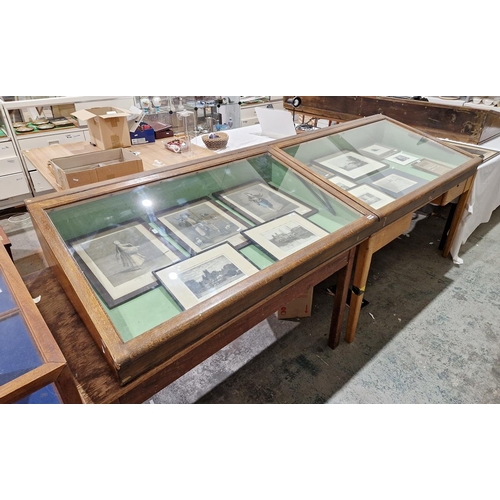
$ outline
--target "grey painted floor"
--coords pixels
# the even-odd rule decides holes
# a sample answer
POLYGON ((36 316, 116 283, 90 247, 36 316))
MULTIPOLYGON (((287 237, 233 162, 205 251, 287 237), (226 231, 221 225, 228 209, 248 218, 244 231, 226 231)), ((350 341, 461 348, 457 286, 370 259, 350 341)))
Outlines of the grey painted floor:
MULTIPOLYGON (((327 289, 335 284, 335 276, 315 287, 312 317, 299 320, 278 320, 273 315, 154 396, 148 404, 336 403, 341 404, 366 403, 398 404, 419 403, 450 404, 500 403, 500 210, 495 211, 490 222, 480 226, 461 249, 463 264, 459 266, 441 256, 438 247, 448 209, 436 208, 433 214, 417 223, 412 232, 395 240, 374 255, 365 296, 369 303, 362 310, 355 341, 350 344, 342 342, 336 350, 329 349, 326 344, 332 298, 327 289)), ((21 213, 8 218, 1 216, 0 222, 11 239, 14 258, 22 276, 44 264, 31 223, 21 213)))

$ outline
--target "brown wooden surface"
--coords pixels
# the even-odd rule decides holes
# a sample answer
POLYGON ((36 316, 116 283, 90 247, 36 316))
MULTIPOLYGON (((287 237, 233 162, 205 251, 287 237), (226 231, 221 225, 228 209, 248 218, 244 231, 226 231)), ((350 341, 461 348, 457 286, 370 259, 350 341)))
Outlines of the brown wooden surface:
POLYGON ((199 339, 182 351, 165 360, 161 364, 125 385, 121 385, 81 319, 73 307, 50 268, 46 268, 24 277, 24 281, 32 295, 43 295, 39 305, 40 311, 67 360, 68 366, 77 381, 80 393, 85 403, 142 403, 172 382, 219 350, 233 340, 275 312, 280 305, 291 300, 310 287, 315 285, 334 273, 340 271, 339 281, 333 307, 331 336, 339 337, 345 306, 345 302, 355 250, 354 248, 326 262, 295 281, 284 290, 271 295, 265 300, 248 308, 240 310, 238 315, 230 321, 199 339))
MULTIPOLYGON (((366 96, 301 96, 301 105, 294 111, 315 117, 342 122, 373 115, 382 114, 426 132, 435 137, 444 138, 476 144, 480 144, 500 135, 500 113, 495 111, 478 109, 461 106, 447 105, 394 97, 366 96)), ((283 100, 284 108, 293 111, 293 107, 285 101, 290 97, 284 95, 283 100)))
MULTIPOLYGON (((201 159, 217 155, 217 153, 192 144, 192 154, 180 154, 174 153, 166 149, 162 141, 168 142, 181 136, 162 139, 151 143, 132 146, 126 150, 141 153, 138 157, 142 159, 143 163, 143 167, 145 171, 154 170, 160 168, 153 163, 156 161, 160 161, 167 167, 173 168, 182 163, 196 159, 201 159)), ((57 192, 65 189, 58 185, 49 165, 49 160, 56 158, 101 151, 100 149, 92 145, 88 142, 80 142, 76 143, 61 144, 22 151, 23 155, 28 159, 57 192)))
POLYGON ((51 383, 55 383, 62 400, 67 403, 80 403, 81 401, 72 376, 66 368, 66 360, 63 355, 27 289, 14 264, 3 247, 0 247, 0 268, 5 281, 14 300, 17 305, 15 312, 21 315, 42 360, 42 365, 19 377, 3 385, 0 389, 0 403, 14 402, 51 383))

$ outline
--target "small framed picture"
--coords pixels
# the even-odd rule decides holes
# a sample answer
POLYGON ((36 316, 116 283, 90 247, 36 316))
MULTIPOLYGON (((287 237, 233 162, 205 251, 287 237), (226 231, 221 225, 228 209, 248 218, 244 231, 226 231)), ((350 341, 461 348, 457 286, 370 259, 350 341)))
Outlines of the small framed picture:
POLYGON ((386 147, 379 144, 373 144, 371 145, 360 149, 364 152, 375 156, 383 156, 393 151, 393 148, 386 147))
POLYGON ((356 179, 379 171, 388 168, 386 164, 359 154, 354 152, 344 152, 339 153, 320 158, 315 161, 319 166, 352 179, 356 179))
POLYGON ((483 159, 483 161, 486 161, 500 153, 500 151, 493 150, 480 147, 472 145, 466 145, 459 143, 461 144, 453 144, 458 148, 470 153, 481 156, 483 159))
POLYGON ((375 209, 377 209, 386 205, 395 200, 396 199, 376 189, 371 186, 366 184, 363 184, 359 186, 350 190, 349 193, 352 194, 365 203, 375 209))
POLYGON ((356 186, 356 184, 343 178, 340 176, 330 176, 329 178, 328 176, 328 181, 336 185, 342 189, 347 190, 348 190, 356 186))
POLYGON ((290 255, 329 234, 328 232, 296 213, 291 213, 245 231, 245 236, 258 245, 271 255, 279 260, 290 255))
POLYGON ((267 184, 262 182, 252 182, 227 190, 215 193, 214 196, 256 224, 260 224, 294 211, 302 215, 307 216, 316 212, 317 210, 311 207, 289 195, 274 189, 267 184))
POLYGON ((178 252, 154 235, 142 221, 134 220, 114 228, 76 238, 68 243, 71 252, 87 278, 102 298, 109 308, 113 308, 157 286, 158 282, 153 274, 155 269, 177 262, 182 258, 178 252))
POLYGON ((167 228, 174 239, 193 254, 199 253, 226 241, 236 248, 240 248, 248 243, 247 239, 240 233, 249 226, 240 219, 222 208, 219 204, 205 197, 191 202, 183 206, 170 209, 157 215, 157 219, 167 228))
POLYGON ((411 179, 398 173, 391 173, 377 180, 372 183, 373 185, 396 194, 403 194, 407 192, 419 184, 420 183, 416 180, 411 179))
POLYGON ((415 168, 422 171, 433 174, 437 176, 443 175, 451 171, 452 168, 430 160, 424 158, 412 164, 412 168, 415 168))
POLYGON ((161 284, 168 290, 179 305, 186 310, 239 282, 259 271, 256 267, 229 244, 222 244, 176 264, 154 271, 155 275, 161 284))
POLYGON ((402 151, 399 152, 385 158, 386 160, 391 161, 400 165, 407 165, 419 159, 418 158, 418 157, 413 156, 406 153, 402 151))

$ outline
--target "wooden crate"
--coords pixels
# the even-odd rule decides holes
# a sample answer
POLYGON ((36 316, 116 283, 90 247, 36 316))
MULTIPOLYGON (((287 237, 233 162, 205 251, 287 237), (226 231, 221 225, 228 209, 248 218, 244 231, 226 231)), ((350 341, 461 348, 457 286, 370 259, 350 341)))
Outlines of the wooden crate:
MULTIPOLYGON (((303 96, 301 100, 301 104, 294 112, 330 120, 342 122, 373 115, 382 114, 420 130, 438 138, 446 138, 467 143, 480 144, 500 135, 500 113, 490 110, 440 104, 408 99, 373 96, 303 96)), ((284 96, 284 105, 286 109, 293 110, 292 106, 285 101, 291 97, 284 96)))

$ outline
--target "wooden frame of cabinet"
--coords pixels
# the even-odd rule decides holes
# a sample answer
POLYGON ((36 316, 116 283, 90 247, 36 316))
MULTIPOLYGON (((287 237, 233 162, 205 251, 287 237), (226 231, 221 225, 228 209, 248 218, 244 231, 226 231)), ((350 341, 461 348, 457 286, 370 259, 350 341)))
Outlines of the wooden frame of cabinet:
POLYGON ((0 314, 0 322, 14 315, 20 315, 35 345, 42 362, 39 366, 0 386, 0 403, 14 403, 45 387, 50 384, 54 384, 63 403, 81 403, 82 401, 74 379, 68 367, 66 360, 53 337, 21 278, 13 262, 4 247, 0 244, 0 271, 9 289, 1 292, 10 294, 16 307, 0 314))
MULTIPOLYGON (((270 154, 268 144, 183 165, 174 171, 159 169, 148 175, 136 174, 118 182, 110 181, 80 190, 69 190, 57 195, 47 195, 26 203, 47 261, 123 386, 164 364, 173 357, 189 353, 195 345, 204 344, 206 338, 217 336, 239 335, 262 320, 296 295, 336 272, 343 270, 343 286, 347 287, 350 280, 350 267, 356 245, 374 231, 379 221, 357 203, 345 204, 347 198, 341 194, 337 198, 358 218, 353 222, 290 256, 277 262, 186 311, 126 342, 122 340, 82 272, 70 254, 47 213, 52 209, 82 202, 101 196, 107 196, 160 181, 181 178, 186 175, 207 172, 216 167, 223 167, 231 163, 270 154)), ((339 344, 344 306, 340 298, 348 292, 346 287, 343 294, 340 290, 334 308, 336 314, 330 334, 330 345, 334 347, 339 344)), ((308 170, 296 165, 283 163, 288 169, 309 181, 313 180, 308 170)), ((314 187, 327 192, 327 181, 315 181, 314 187)))
MULTIPOLYGON (((350 343, 354 340, 367 282, 368 275, 373 254, 387 244, 408 230, 411 222, 413 212, 429 203, 443 206, 456 200, 456 206, 452 211, 453 216, 449 222, 449 228, 442 246, 442 257, 448 257, 460 221, 466 208, 478 166, 482 163, 482 159, 476 155, 452 147, 426 133, 382 115, 375 115, 370 117, 355 120, 308 135, 307 140, 312 140, 347 130, 384 120, 398 125, 436 143, 438 142, 470 158, 461 165, 409 193, 378 209, 374 209, 349 193, 330 183, 330 188, 339 191, 372 212, 381 221, 382 227, 359 244, 353 274, 352 291, 345 340, 350 343)), ((285 140, 273 146, 282 151, 275 151, 276 155, 284 159, 289 156, 282 149, 305 142, 301 136, 285 140)), ((299 160, 293 159, 297 164, 306 168, 299 160)), ((323 178, 310 169, 312 175, 323 178)))

